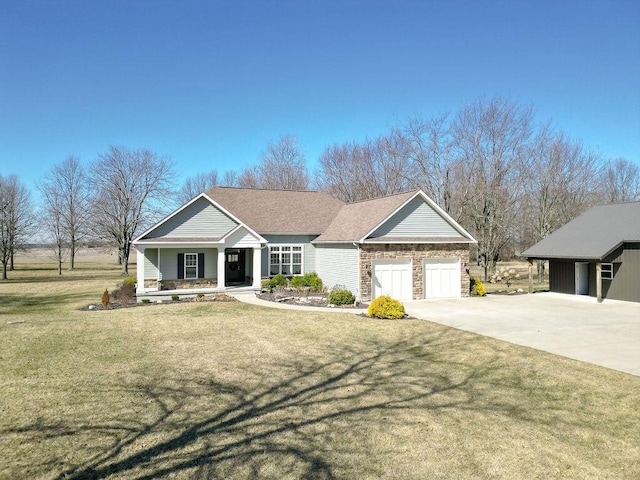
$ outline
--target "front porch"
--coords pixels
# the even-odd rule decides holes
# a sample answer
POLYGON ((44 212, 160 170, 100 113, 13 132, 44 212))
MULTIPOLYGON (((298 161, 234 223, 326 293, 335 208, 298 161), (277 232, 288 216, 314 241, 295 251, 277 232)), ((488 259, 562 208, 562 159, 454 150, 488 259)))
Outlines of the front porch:
POLYGON ((227 242, 194 242, 188 245, 176 244, 152 244, 137 244, 137 264, 144 267, 138 269, 136 295, 140 298, 147 296, 194 295, 200 293, 221 293, 234 288, 249 288, 253 291, 259 291, 261 287, 261 244, 250 245, 227 242))

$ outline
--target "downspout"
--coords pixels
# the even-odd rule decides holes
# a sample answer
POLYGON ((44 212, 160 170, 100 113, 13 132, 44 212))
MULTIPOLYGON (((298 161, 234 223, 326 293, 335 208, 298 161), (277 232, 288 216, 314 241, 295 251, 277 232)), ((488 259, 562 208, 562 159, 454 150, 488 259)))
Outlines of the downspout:
POLYGON ((361 268, 360 245, 360 244, 356 242, 352 242, 352 246, 356 247, 358 253, 357 257, 358 271, 358 280, 357 287, 358 291, 356 293, 356 303, 360 303, 361 302, 361 298, 360 294, 361 290, 362 273, 361 268))

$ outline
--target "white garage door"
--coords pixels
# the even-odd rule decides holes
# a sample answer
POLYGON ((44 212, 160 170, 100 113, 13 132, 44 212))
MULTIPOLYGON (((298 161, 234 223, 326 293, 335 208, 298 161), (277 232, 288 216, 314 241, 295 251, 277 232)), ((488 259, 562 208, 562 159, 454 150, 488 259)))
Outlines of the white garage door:
POLYGON ((426 259, 424 262, 424 298, 453 298, 460 297, 460 290, 461 286, 460 279, 460 263, 459 259, 426 259))
POLYGON ((412 300, 412 264, 411 260, 373 260, 373 292, 372 299, 382 295, 388 295, 397 300, 412 300))

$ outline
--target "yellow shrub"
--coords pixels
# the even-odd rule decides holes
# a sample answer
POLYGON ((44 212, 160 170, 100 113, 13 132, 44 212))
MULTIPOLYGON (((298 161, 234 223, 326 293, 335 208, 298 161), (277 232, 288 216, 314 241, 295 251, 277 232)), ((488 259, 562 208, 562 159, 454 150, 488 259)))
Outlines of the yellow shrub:
POLYGON ((384 295, 379 297, 378 297, 372 301, 368 308, 367 313, 370 317, 385 319, 397 319, 405 317, 405 310, 403 304, 389 296, 384 295))
POLYGON ((481 297, 486 295, 487 293, 486 289, 480 279, 476 278, 472 278, 471 281, 471 293, 481 297))

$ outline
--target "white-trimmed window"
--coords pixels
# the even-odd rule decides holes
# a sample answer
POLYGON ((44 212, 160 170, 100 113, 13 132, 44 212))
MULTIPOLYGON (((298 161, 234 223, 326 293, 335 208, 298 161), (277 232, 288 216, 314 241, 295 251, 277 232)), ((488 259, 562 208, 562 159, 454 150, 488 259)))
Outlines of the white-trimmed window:
POLYGON ((605 280, 612 280, 614 276, 614 272, 613 263, 602 263, 601 266, 601 278, 605 280))
POLYGON ((301 275, 303 271, 303 245, 274 245, 269 247, 269 254, 270 261, 269 270, 270 276, 274 276, 280 274, 280 273, 286 276, 301 275))
POLYGON ((198 278, 198 253, 184 253, 184 279, 194 279, 198 278))

